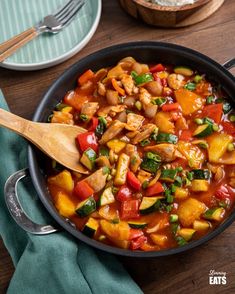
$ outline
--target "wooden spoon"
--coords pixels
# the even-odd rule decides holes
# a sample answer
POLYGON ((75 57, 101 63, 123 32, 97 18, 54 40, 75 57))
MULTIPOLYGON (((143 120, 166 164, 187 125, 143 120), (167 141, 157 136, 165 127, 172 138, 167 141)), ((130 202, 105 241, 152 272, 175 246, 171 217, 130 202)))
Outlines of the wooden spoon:
POLYGON ((17 133, 25 138, 31 142, 47 155, 69 169, 81 173, 86 174, 90 173, 79 163, 80 154, 76 146, 75 139, 78 134, 86 132, 86 130, 81 127, 63 124, 51 123, 41 123, 29 121, 11 113, 0 108, 0 125, 9 129, 17 133))

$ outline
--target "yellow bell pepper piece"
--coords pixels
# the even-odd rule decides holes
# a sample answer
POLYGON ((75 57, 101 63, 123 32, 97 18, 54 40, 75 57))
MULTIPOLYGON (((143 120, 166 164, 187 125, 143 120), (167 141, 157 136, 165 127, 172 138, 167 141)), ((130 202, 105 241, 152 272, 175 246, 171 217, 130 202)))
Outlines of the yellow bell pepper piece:
POLYGON ((150 234, 150 236, 152 240, 155 244, 161 246, 162 248, 165 244, 166 246, 167 239, 168 239, 166 235, 158 234, 150 234))
POLYGON ((209 182, 206 180, 194 179, 192 182, 191 189, 192 191, 197 192, 204 192, 208 191, 209 187, 209 182))
POLYGON ((186 199, 188 196, 188 189, 184 189, 184 188, 177 187, 174 194, 176 200, 177 199, 186 199))
POLYGON ((121 221, 119 223, 115 224, 110 222, 106 220, 101 220, 100 223, 102 231, 112 240, 128 240, 130 235, 130 228, 127 222, 121 221))
POLYGON ((125 148, 126 144, 126 143, 122 141, 117 139, 112 139, 114 140, 111 140, 107 142, 107 146, 111 149, 116 153, 118 153, 123 149, 125 148))
POLYGON ((49 184, 53 184, 67 191, 68 192, 72 192, 72 191, 74 187, 74 183, 71 174, 68 170, 61 171, 58 175, 51 177, 48 178, 48 182, 49 184))
POLYGON ((117 185, 122 185, 126 182, 126 178, 128 170, 129 163, 130 161, 130 157, 124 153, 122 153, 119 158, 117 166, 117 171, 114 180, 114 184, 117 185))

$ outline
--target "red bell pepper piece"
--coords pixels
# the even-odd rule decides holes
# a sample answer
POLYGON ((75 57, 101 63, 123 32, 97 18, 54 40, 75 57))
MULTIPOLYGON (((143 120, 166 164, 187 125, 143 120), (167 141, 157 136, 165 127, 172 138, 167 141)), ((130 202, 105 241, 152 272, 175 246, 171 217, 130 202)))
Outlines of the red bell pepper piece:
POLYGON ((78 135, 76 139, 82 152, 83 152, 89 148, 92 148, 96 153, 98 150, 98 145, 96 137, 94 132, 86 132, 78 135))
POLYGON ((181 109, 180 104, 176 102, 177 103, 168 104, 164 104, 162 107, 162 111, 167 112, 178 110, 179 110, 181 109))
POLYGON ((227 122, 223 121, 221 124, 223 127, 224 132, 233 136, 235 136, 235 124, 231 122, 227 122))
POLYGON ((122 201, 121 204, 121 219, 127 219, 138 218, 140 217, 139 212, 139 200, 128 200, 126 201, 122 201))
POLYGON ((81 85, 85 84, 87 81, 93 78, 95 74, 94 73, 92 70, 89 69, 83 73, 78 79, 78 83, 81 85))
POLYGON ((146 192, 146 196, 151 196, 164 192, 164 188, 163 186, 160 182, 156 182, 155 184, 148 188, 147 188, 146 192))
POLYGON ((133 172, 129 171, 128 170, 127 177, 127 183, 133 188, 138 191, 142 190, 141 189, 141 183, 138 179, 133 172))
POLYGON ((231 188, 226 185, 221 185, 217 191, 215 193, 215 197, 218 199, 223 201, 228 199, 231 205, 234 202, 235 198, 235 194, 232 189, 233 188, 231 188))
POLYGON ((80 200, 84 200, 88 198, 94 194, 94 191, 87 182, 83 180, 83 181, 78 182, 75 187, 74 189, 74 193, 80 200))
POLYGON ((135 229, 131 228, 130 231, 129 240, 132 240, 137 238, 143 235, 144 234, 142 230, 140 229, 135 229))
POLYGON ((162 78, 161 81, 163 87, 167 87, 168 86, 167 79, 166 78, 162 78))
POLYGON ((132 197, 132 191, 125 185, 123 185, 119 190, 116 196, 116 199, 119 201, 123 201, 130 200, 132 197))
POLYGON ((179 140, 185 141, 187 142, 191 140, 192 138, 192 132, 189 130, 182 130, 182 131, 179 137, 179 140))
POLYGON ((147 242, 147 237, 145 236, 141 236, 135 240, 132 240, 130 244, 130 248, 131 250, 135 250, 141 248, 141 246, 145 245, 143 244, 147 242))
POLYGON ((215 123, 219 124, 221 121, 222 116, 223 112, 223 104, 221 103, 217 104, 206 105, 203 109, 201 115, 202 118, 207 117, 213 119, 215 123))
POLYGON ((98 118, 94 117, 92 117, 90 126, 88 130, 89 131, 95 131, 99 123, 99 122, 98 118))
POLYGON ((162 64, 159 64, 155 65, 151 67, 150 66, 150 71, 151 73, 160 72, 165 70, 165 68, 162 64))

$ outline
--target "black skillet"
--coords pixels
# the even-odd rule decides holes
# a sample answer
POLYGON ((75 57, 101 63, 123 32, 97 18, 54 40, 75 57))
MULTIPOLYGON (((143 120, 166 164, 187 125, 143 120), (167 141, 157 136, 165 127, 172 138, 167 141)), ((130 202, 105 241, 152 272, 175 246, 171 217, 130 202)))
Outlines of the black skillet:
MULTIPOLYGON (((35 121, 45 122, 57 103, 61 100, 67 91, 75 87, 78 76, 86 70, 90 68, 95 71, 101 68, 114 65, 121 59, 130 55, 141 62, 148 63, 159 63, 177 65, 185 65, 197 70, 201 73, 205 73, 209 80, 222 85, 224 90, 230 98, 234 106, 235 104, 235 79, 228 69, 232 68, 235 64, 235 59, 228 61, 223 66, 206 56, 196 51, 180 46, 168 43, 152 42, 136 42, 132 43, 122 44, 103 49, 88 56, 77 62, 63 73, 52 85, 44 96, 35 113, 33 119, 35 121)), ((51 197, 48 191, 43 170, 45 169, 44 160, 41 160, 42 154, 33 146, 29 145, 28 152, 29 173, 27 169, 19 171, 12 175, 8 180, 5 187, 5 197, 7 205, 14 219, 22 228, 31 233, 36 234, 48 234, 59 230, 51 225, 40 225, 36 224, 25 214, 23 209, 20 204, 17 194, 17 184, 19 180, 29 174, 40 199, 49 213, 55 220, 61 228, 73 235, 76 238, 98 249, 118 255, 134 257, 157 257, 170 255, 186 251, 202 244, 206 242, 222 232, 235 220, 235 209, 231 214, 220 226, 210 233, 198 240, 193 241, 182 247, 167 250, 148 252, 126 250, 106 245, 102 243, 89 238, 76 229, 70 222, 59 215, 52 202, 51 197)))

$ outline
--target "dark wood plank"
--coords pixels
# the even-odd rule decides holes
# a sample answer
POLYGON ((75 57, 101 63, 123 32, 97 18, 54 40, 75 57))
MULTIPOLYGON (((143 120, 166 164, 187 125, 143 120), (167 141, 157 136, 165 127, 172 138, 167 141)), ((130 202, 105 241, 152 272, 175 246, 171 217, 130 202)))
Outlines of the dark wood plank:
MULTIPOLYGON (((102 18, 96 33, 90 42, 81 52, 62 64, 51 68, 34 72, 18 72, 0 68, 0 85, 13 112, 27 118, 31 117, 41 98, 52 82, 68 67, 83 57, 101 48, 115 44, 139 40, 153 40, 170 42, 190 47, 207 55, 221 63, 235 56, 234 46, 235 16, 235 0, 227 0, 221 8, 208 19, 191 27, 176 29, 160 29, 148 26, 132 18, 121 9, 117 1, 103 0, 102 18)), ((180 293, 217 293, 235 293, 235 252, 234 247, 235 229, 233 225, 219 236, 204 245, 183 254, 156 259, 142 260, 138 259, 120 258, 122 262, 134 279, 138 283, 145 293, 180 293), (227 272, 227 286, 209 285, 208 280, 209 271, 214 270, 227 272)), ((14 271, 12 262, 1 240, 0 242, 0 292, 4 293, 14 271)))

